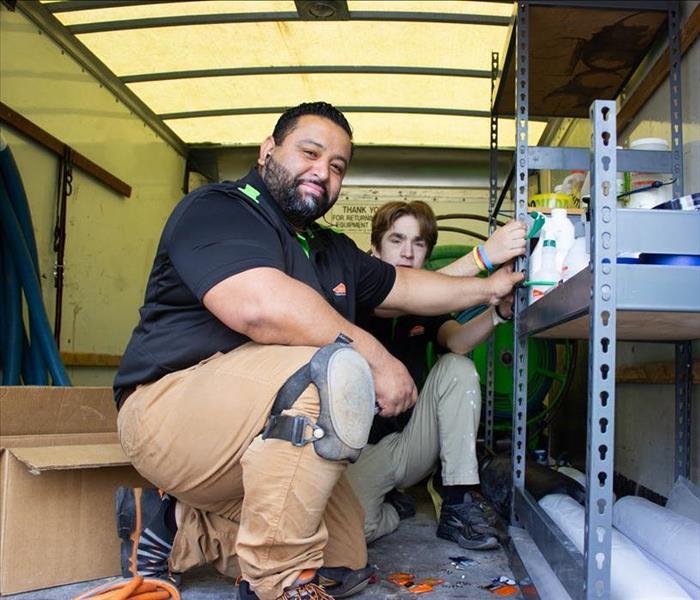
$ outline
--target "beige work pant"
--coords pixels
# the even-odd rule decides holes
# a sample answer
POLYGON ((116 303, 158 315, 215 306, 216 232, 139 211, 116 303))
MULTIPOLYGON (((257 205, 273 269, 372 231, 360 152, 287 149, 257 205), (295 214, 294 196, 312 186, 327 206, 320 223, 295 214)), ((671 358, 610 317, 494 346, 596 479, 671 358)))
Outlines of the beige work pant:
MULTIPOLYGON (((119 412, 118 423, 121 444, 137 470, 149 481, 176 497, 184 509, 170 558, 171 569, 177 572, 211 563, 222 573, 233 577, 241 573, 262 600, 273 600, 293 583, 302 570, 327 566, 366 567, 367 559, 362 510, 343 474, 347 463, 321 459, 310 444, 297 448, 287 441, 275 439, 262 440, 260 435, 279 388, 301 365, 307 363, 318 348, 247 344, 225 355, 219 354, 190 368, 167 375, 155 383, 138 387, 119 412)), ((317 388, 311 384, 286 414, 305 414, 315 421, 320 408, 317 388)))
POLYGON ((365 512, 364 532, 368 543, 393 531, 399 526, 399 517, 395 508, 384 501, 384 495, 392 489, 410 487, 425 478, 435 467, 439 458, 442 464, 442 480, 445 485, 470 485, 479 483, 476 443, 481 407, 481 394, 478 374, 472 361, 463 356, 448 354, 442 357, 431 370, 408 423, 402 432, 388 435, 376 444, 365 447, 358 461, 346 470, 347 477, 365 512))

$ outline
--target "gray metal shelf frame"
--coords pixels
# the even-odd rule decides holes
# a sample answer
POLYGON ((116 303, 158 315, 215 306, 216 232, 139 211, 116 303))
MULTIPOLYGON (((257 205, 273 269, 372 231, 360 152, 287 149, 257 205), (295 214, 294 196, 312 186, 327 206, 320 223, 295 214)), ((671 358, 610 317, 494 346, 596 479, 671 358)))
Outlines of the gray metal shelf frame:
MULTIPOLYGON (((592 204, 590 215, 591 267, 528 309, 526 288, 517 289, 514 306, 514 376, 512 462, 513 496, 511 522, 527 530, 572 598, 589 600, 610 598, 610 583, 614 460, 616 320, 618 310, 665 309, 699 312, 696 287, 700 286, 696 272, 670 267, 654 269, 653 276, 665 277, 676 293, 651 294, 651 286, 637 285, 635 291, 641 289, 643 298, 629 293, 632 284, 652 271, 615 263, 618 251, 637 249, 644 233, 654 226, 654 235, 647 235, 647 251, 698 253, 697 227, 700 215, 620 210, 616 209, 616 171, 667 172, 674 176, 673 196, 681 196, 683 191, 680 26, 679 2, 617 2, 593 3, 587 0, 567 0, 566 6, 607 9, 615 7, 667 11, 670 64, 671 152, 616 151, 616 105, 614 100, 594 100, 589 113, 593 129, 591 149, 528 147, 529 43, 529 6, 552 4, 541 0, 518 0, 508 45, 514 45, 514 57, 507 51, 504 62, 515 59, 515 149, 513 165, 500 194, 494 164, 497 149, 498 116, 496 102, 504 77, 499 78, 498 55, 492 53, 491 165, 489 211, 493 224, 512 181, 516 219, 525 220, 528 208, 528 174, 533 169, 590 169, 592 204), (580 553, 539 506, 525 488, 527 425, 527 336, 585 313, 590 313, 587 460, 584 553, 580 553), (673 233, 661 241, 658 236, 664 229, 673 233), (668 220, 668 229, 659 227, 659 220, 668 220), (688 287, 688 295, 676 291, 688 287), (684 286, 672 285, 683 280, 684 286)), ((675 474, 689 476, 691 365, 690 340, 676 343, 676 417, 675 474)), ((489 347, 485 436, 488 447, 493 445, 493 378, 493 350, 489 347)), ((530 251, 516 262, 516 269, 526 272, 530 251)))

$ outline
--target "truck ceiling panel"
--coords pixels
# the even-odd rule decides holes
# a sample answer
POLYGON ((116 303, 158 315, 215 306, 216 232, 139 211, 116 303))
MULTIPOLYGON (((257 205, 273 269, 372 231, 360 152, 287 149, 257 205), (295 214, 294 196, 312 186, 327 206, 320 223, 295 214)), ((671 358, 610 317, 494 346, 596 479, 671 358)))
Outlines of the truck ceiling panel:
POLYGON ((379 23, 370 21, 344 22, 269 22, 197 25, 103 32, 77 35, 79 39, 118 76, 140 73, 246 66, 295 65, 394 65, 455 68, 462 69, 490 69, 491 49, 502 47, 507 31, 502 27, 478 25, 391 22, 379 23))
POLYGON ((157 114, 174 112, 262 106, 288 106, 310 99, 323 99, 337 105, 405 106, 462 110, 487 110, 490 85, 489 79, 404 75, 356 74, 310 74, 306 75, 268 75, 198 78, 128 84, 130 88, 157 114))
MULTIPOLYGON (((74 25, 88 23, 99 23, 119 20, 192 15, 236 13, 263 13, 296 12, 294 0, 201 0, 199 1, 181 1, 105 8, 87 9, 81 8, 77 2, 74 10, 67 10, 71 7, 64 2, 43 2, 52 10, 51 5, 61 6, 54 14, 61 15, 61 21, 66 25, 74 25)), ((404 12, 412 12, 458 14, 510 17, 513 9, 509 3, 500 3, 477 1, 464 2, 463 0, 422 2, 418 1, 405 2, 374 0, 357 1, 349 0, 348 7, 349 11, 404 12)))
MULTIPOLYGON (((301 21, 294 1, 242 1, 216 0, 137 3, 100 8, 61 0, 42 4, 117 77, 187 143, 258 144, 278 115, 272 111, 310 100, 325 100, 351 111, 349 115, 358 123, 357 144, 477 147, 488 148, 489 125, 491 52, 504 46, 513 5, 507 2, 447 1, 382 1, 348 0, 349 20, 301 21), (235 114, 258 109, 261 114, 235 114), (200 22, 225 19, 233 22, 200 22)), ((506 146, 513 146, 512 126, 503 120, 501 140, 506 146)), ((537 143, 545 123, 532 124, 530 144, 537 143)))

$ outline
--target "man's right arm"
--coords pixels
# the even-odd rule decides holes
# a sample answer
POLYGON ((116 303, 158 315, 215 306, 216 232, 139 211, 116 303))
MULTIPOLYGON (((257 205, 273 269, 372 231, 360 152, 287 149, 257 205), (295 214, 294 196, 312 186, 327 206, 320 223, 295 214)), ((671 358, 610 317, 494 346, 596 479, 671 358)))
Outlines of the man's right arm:
POLYGON ((207 291, 203 298, 204 306, 227 326, 261 344, 276 344, 320 347, 333 342, 341 332, 353 339, 353 346, 368 361, 373 373, 377 398, 383 416, 397 415, 416 403, 417 393, 415 386, 404 365, 390 354, 373 336, 345 319, 336 311, 315 290, 274 268, 262 267, 251 269, 226 278, 207 291))

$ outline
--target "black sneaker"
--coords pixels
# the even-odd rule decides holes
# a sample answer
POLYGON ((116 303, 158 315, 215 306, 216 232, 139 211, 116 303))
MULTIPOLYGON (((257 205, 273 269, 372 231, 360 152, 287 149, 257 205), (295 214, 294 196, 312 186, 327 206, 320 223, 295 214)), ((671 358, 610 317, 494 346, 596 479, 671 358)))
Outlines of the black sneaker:
MULTIPOLYGON (((345 567, 337 567, 333 568, 325 567, 319 568, 311 581, 286 591, 285 594, 290 594, 294 590, 301 588, 305 585, 311 584, 320 589, 329 597, 337 599, 346 598, 363 590, 377 574, 377 568, 369 565, 362 569, 355 570, 345 567)), ((239 600, 258 600, 257 596, 246 580, 240 580, 238 595, 239 600)), ((298 596, 291 595, 290 599, 298 596)), ((287 597, 283 594, 280 598, 287 597)))
POLYGON ((459 504, 443 504, 436 534, 438 537, 453 541, 463 548, 473 550, 491 550, 498 547, 497 531, 489 526, 482 512, 474 502, 469 494, 465 494, 464 502, 459 504))
POLYGON ((170 571, 168 561, 172 548, 174 533, 166 526, 165 515, 171 501, 171 497, 155 488, 141 488, 119 487, 116 493, 116 517, 118 534, 121 539, 121 569, 123 577, 128 578, 138 575, 162 579, 179 586, 181 576, 170 571))
POLYGON ((416 502, 413 497, 396 489, 393 489, 385 495, 385 501, 395 508, 401 521, 402 520, 415 516, 416 512, 416 502))

